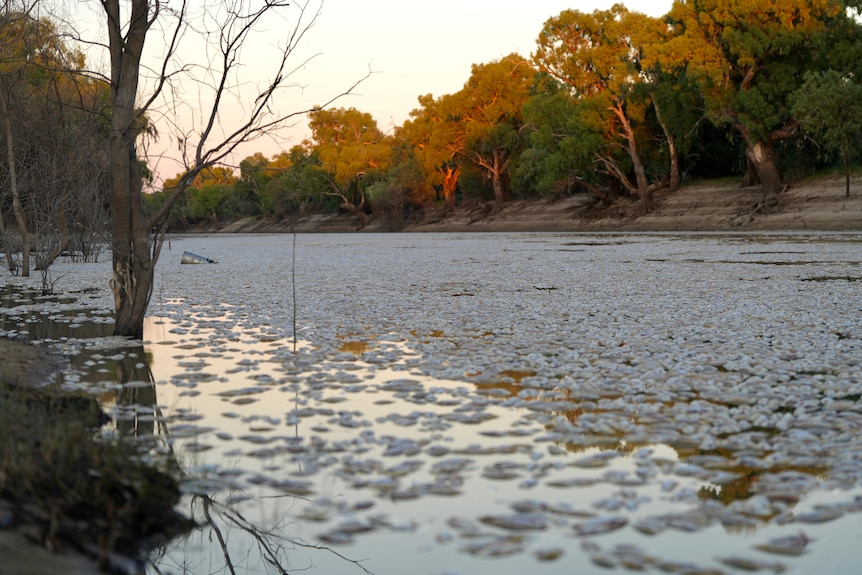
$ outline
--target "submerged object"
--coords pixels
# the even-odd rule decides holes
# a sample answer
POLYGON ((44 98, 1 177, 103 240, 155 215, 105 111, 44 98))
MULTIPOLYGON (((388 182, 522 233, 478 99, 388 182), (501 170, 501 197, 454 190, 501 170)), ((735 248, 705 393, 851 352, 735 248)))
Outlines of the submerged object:
POLYGON ((209 264, 219 263, 211 259, 188 251, 184 251, 181 260, 181 264, 192 264, 211 263, 209 264))

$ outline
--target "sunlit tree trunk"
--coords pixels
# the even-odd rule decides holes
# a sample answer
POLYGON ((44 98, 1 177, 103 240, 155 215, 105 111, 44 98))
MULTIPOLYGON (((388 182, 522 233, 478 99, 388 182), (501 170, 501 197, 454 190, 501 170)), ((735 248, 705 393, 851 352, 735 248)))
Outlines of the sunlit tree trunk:
POLYGON ((622 135, 626 145, 626 150, 632 162, 633 169, 635 176, 635 192, 641 201, 643 211, 647 212, 653 209, 652 195, 653 189, 649 185, 644 165, 640 157, 634 132, 623 108, 623 104, 621 100, 616 99, 615 104, 612 108, 620 123, 622 130, 622 135))
MULTIPOLYGON (((7 167, 9 174, 9 186, 13 201, 13 210, 22 246, 21 276, 30 277, 30 240, 21 203, 17 180, 14 146, 14 141, 11 120, 9 113, 7 94, 4 90, 0 90, 0 112, 3 116, 7 153, 7 167)), ((10 269, 14 267, 11 257, 7 255, 10 269)))
POLYGON ((445 203, 445 207, 452 210, 455 206, 455 196, 458 180, 460 173, 460 168, 456 168, 451 166, 447 166, 440 171, 443 171, 443 192, 445 203))

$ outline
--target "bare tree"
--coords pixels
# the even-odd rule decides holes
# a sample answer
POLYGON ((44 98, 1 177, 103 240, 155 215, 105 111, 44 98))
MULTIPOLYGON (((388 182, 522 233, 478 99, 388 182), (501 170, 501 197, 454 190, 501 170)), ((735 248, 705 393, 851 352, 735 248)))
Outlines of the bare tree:
MULTIPOLYGON (((37 270, 43 272, 43 288, 47 269, 59 255, 68 249, 72 230, 79 228, 100 212, 91 206, 83 207, 82 202, 95 187, 98 191, 102 173, 107 167, 104 121, 97 117, 107 100, 108 86, 106 82, 94 80, 82 74, 83 56, 79 51, 68 46, 54 20, 40 16, 36 0, 19 0, 6 2, 0 15, 0 124, 0 140, 4 141, 5 161, 0 166, 0 178, 12 199, 2 206, 14 215, 17 237, 14 242, 3 225, 0 229, 6 249, 8 266, 13 272, 18 265, 11 252, 21 250, 21 275, 29 275, 33 258, 37 270)), ((104 227, 106 219, 103 214, 100 219, 104 227)))
MULTIPOLYGON (((230 159, 239 145, 270 134, 307 113, 310 109, 287 112, 277 110, 276 96, 285 89, 297 87, 289 79, 308 59, 293 65, 298 45, 317 19, 321 9, 309 10, 307 4, 289 3, 283 0, 225 0, 209 7, 195 20, 187 0, 174 9, 161 0, 100 0, 107 26, 111 89, 110 168, 113 275, 110 284, 115 300, 115 334, 142 338, 143 321, 152 291, 154 269, 160 253, 170 209, 202 170, 230 159), (190 84, 207 89, 198 95, 201 126, 189 128, 176 124, 178 146, 187 170, 158 211, 148 217, 143 211, 141 161, 145 155, 137 144, 147 117, 167 110, 156 108, 179 89, 190 84), (248 104, 244 116, 232 125, 222 124, 227 100, 233 96, 240 98, 242 50, 262 27, 287 15, 289 5, 292 22, 287 26, 269 77, 250 97, 241 96, 248 104), (203 66, 185 65, 179 55, 184 38, 205 42, 211 56, 203 66), (144 57, 145 41, 152 35, 158 37, 163 53, 154 67, 144 57)), ((351 92, 361 79, 323 105, 351 92)), ((176 97, 170 103, 179 107, 176 97)))
MULTIPOLYGON (((29 47, 26 33, 22 33, 30 20, 30 13, 35 5, 23 2, 18 6, 9 1, 3 3, 0 17, 0 53, 2 57, 0 64, 0 115, 2 115, 2 133, 5 144, 5 163, 8 189, 12 197, 12 209, 22 249, 21 276, 29 276, 30 266, 30 241, 18 183, 18 173, 15 150, 16 140, 13 129, 12 108, 11 103, 24 80, 25 70, 28 63, 29 47)), ((17 267, 11 256, 11 248, 7 246, 7 262, 11 272, 17 267)), ((2 233, 6 236, 5 225, 2 233)))

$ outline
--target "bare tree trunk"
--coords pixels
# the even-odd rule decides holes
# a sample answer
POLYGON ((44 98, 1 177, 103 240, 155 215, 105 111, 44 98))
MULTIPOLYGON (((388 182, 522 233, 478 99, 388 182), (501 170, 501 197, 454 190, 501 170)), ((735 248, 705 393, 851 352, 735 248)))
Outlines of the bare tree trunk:
POLYGON ((11 273, 16 273, 16 266, 12 252, 12 243, 8 236, 4 218, 4 214, 0 211, 0 241, 2 244, 3 250, 5 254, 7 267, 11 273))
POLYGON ((680 183, 678 152, 674 136, 670 131, 667 126, 656 98, 651 93, 651 98, 656 115, 657 120, 663 131, 667 142, 670 163, 669 186, 671 191, 676 191, 680 183))
MULTIPOLYGON (((9 115, 7 94, 5 90, 0 89, 0 112, 3 116, 7 148, 7 165, 9 173, 9 185, 13 200, 13 210, 22 245, 22 262, 21 273, 22 277, 30 277, 30 240, 21 203, 17 180, 14 147, 14 142, 10 115, 9 115)), ((11 261, 11 257, 7 255, 11 269, 15 266, 11 261)))
POLYGON ((495 197, 495 201, 499 206, 511 200, 511 191, 509 186, 507 169, 508 167, 508 155, 505 150, 495 149, 492 154, 492 165, 489 166, 492 178, 492 185, 495 197))
POLYGON ((151 294, 154 262, 150 254, 150 239, 141 199, 142 184, 135 147, 136 133, 134 129, 135 111, 140 62, 145 38, 150 25, 148 0, 132 0, 129 24, 124 38, 122 33, 119 0, 103 0, 103 6, 107 16, 111 59, 111 83, 112 97, 111 136, 109 148, 112 209, 112 242, 113 274, 110 284, 115 300, 115 321, 114 334, 142 339, 144 317, 151 294))
POLYGON ((638 152, 635 135, 628 119, 623 109, 621 101, 616 100, 612 109, 620 122, 622 129, 622 134, 626 144, 626 149, 632 162, 635 178, 636 189, 634 191, 641 200, 642 208, 645 213, 653 209, 652 194, 654 188, 650 188, 646 175, 645 168, 638 152))
POLYGON ((769 142, 755 141, 746 128, 740 126, 740 131, 746 144, 746 157, 754 168, 762 185, 763 201, 767 203, 775 199, 781 191, 782 185, 782 180, 776 164, 771 144, 769 142))
MULTIPOLYGON (((145 115, 175 75, 182 73, 194 78, 194 72, 185 66, 173 71, 172 59, 177 58, 184 32, 191 28, 189 2, 183 2, 168 11, 166 2, 150 0, 99 0, 106 19, 111 66, 111 133, 109 142, 113 275, 110 284, 115 300, 115 334, 142 338, 144 318, 152 292, 154 270, 163 242, 170 210, 200 171, 226 160, 241 144, 272 132, 293 118, 309 113, 310 109, 283 114, 272 111, 272 103, 279 89, 286 86, 290 72, 287 61, 320 12, 311 12, 310 22, 303 24, 307 6, 283 0, 268 0, 262 3, 230 3, 219 37, 211 39, 214 50, 221 52, 220 67, 207 71, 205 83, 211 80, 212 100, 200 110, 201 125, 182 135, 181 150, 187 171, 153 216, 147 219, 143 213, 142 182, 135 142, 144 126, 145 115), (235 84, 242 48, 257 26, 267 20, 267 14, 296 5, 298 21, 294 30, 288 31, 270 82, 264 85, 257 96, 248 98, 249 108, 242 120, 227 128, 222 125, 222 102, 235 84), (147 34, 161 14, 175 20, 175 27, 165 26, 167 43, 161 69, 156 65, 155 87, 142 103, 137 101, 142 52, 147 34), (209 139, 222 130, 226 133, 223 140, 213 142, 209 139), (190 133, 198 140, 196 144, 187 141, 190 133), (121 21, 121 4, 127 18, 121 21)), ((351 92, 364 78, 322 105, 327 107, 337 98, 351 92)))

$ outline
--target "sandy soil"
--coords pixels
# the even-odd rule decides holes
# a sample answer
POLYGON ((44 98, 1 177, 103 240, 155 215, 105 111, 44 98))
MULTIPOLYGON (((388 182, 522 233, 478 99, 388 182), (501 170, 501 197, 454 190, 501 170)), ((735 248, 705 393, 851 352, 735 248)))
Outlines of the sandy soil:
MULTIPOLYGON (((455 211, 428 210, 419 221, 412 222, 404 228, 404 232, 429 232, 582 231, 745 231, 768 230, 862 230, 862 175, 851 179, 851 197, 845 197, 844 177, 838 175, 799 182, 790 186, 779 196, 777 205, 764 209, 757 209, 763 197, 759 187, 742 188, 731 184, 721 185, 715 183, 687 186, 674 193, 660 192, 656 195, 657 208, 646 215, 640 215, 639 204, 624 200, 608 208, 598 209, 583 195, 553 200, 515 201, 500 208, 491 203, 460 206, 455 211)), ((358 221, 347 215, 315 215, 302 220, 294 226, 298 232, 375 232, 386 231, 382 222, 376 221, 358 231, 358 221)), ((216 228, 199 229, 194 231, 233 233, 266 232, 288 232, 294 230, 289 223, 247 219, 216 228)))

